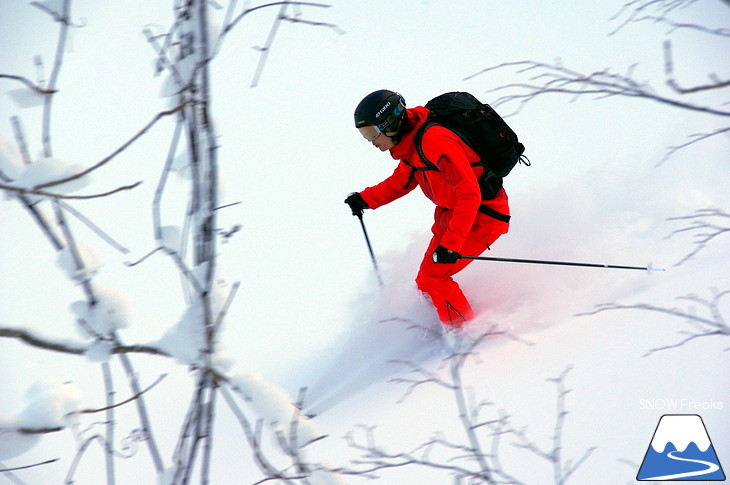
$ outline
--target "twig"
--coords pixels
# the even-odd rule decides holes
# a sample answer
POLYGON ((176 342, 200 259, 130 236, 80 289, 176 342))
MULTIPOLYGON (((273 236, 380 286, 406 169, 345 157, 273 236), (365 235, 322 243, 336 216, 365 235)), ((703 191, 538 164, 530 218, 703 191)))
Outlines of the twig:
POLYGON ((221 35, 226 34, 232 29, 247 15, 257 10, 278 5, 294 5, 327 8, 331 7, 331 5, 309 2, 287 1, 279 1, 277 2, 273 2, 246 9, 227 25, 224 28, 221 35))
POLYGON ((121 407, 137 399, 158 385, 163 379, 167 377, 167 374, 162 374, 151 384, 146 388, 126 399, 117 403, 108 404, 104 407, 95 409, 86 409, 73 412, 68 415, 81 414, 91 414, 103 412, 112 409, 116 408, 121 407))
MULTIPOLYGON (((41 197, 47 197, 56 200, 87 200, 106 197, 122 191, 131 190, 142 184, 142 182, 140 181, 133 184, 123 186, 101 193, 86 195, 69 195, 42 191, 35 188, 29 189, 10 185, 0 184, 0 190, 4 190, 10 192, 23 195, 29 195, 41 197)), ((50 183, 50 185, 56 185, 55 181, 50 183)))
POLYGON ((24 77, 16 75, 0 74, 0 79, 4 78, 18 81, 24 84, 24 85, 38 94, 43 95, 50 95, 59 92, 55 89, 47 89, 35 84, 31 81, 24 77))
POLYGON ((299 23, 307 25, 321 27, 325 27, 329 28, 333 30, 337 33, 341 35, 345 34, 345 31, 335 24, 304 19, 298 17, 284 16, 281 18, 291 23, 299 23))
POLYGON ((106 393, 106 401, 107 405, 104 411, 106 412, 105 419, 105 437, 104 444, 107 485, 115 485, 115 465, 113 448, 115 439, 115 415, 114 394, 113 379, 109 362, 102 362, 101 365, 104 379, 104 385, 106 393))
POLYGON ((675 152, 715 136, 726 133, 730 133, 730 126, 725 126, 708 133, 704 133, 694 134, 688 137, 690 140, 681 144, 668 147, 667 153, 665 155, 655 166, 659 166, 668 160, 675 152))
POLYGON ((389 382, 399 384, 408 384, 407 390, 396 403, 402 403, 412 394, 415 389, 423 385, 432 383, 452 391, 455 390, 454 384, 446 381, 436 374, 431 372, 419 365, 409 361, 392 360, 387 363, 406 365, 410 367, 410 372, 421 377, 409 378, 402 377, 390 379, 389 382))
POLYGON ((18 116, 12 116, 11 121, 16 141, 25 165, 29 165, 32 161, 25 138, 24 132, 22 128, 20 120, 18 116))
POLYGON ((75 482, 73 478, 80 463, 87 450, 91 444, 95 441, 99 441, 103 449, 104 445, 105 446, 103 437, 97 434, 88 438, 82 442, 81 446, 78 448, 67 474, 64 484, 74 484, 75 482))
POLYGON ((101 238, 121 253, 128 254, 129 250, 113 239, 94 223, 80 212, 65 202, 61 201, 60 204, 63 209, 75 217, 101 238))
POLYGON ((666 83, 676 92, 680 94, 687 94, 705 91, 720 89, 730 86, 730 79, 723 81, 718 80, 710 84, 699 85, 689 88, 681 87, 674 77, 674 65, 672 51, 672 45, 670 40, 666 40, 664 43, 665 69, 665 73, 667 78, 666 83))
POLYGON ((630 23, 642 20, 641 16, 645 10, 653 8, 659 12, 668 13, 677 8, 682 8, 695 2, 697 0, 629 0, 622 7, 610 20, 614 20, 618 18, 627 11, 630 12, 625 20, 615 29, 608 35, 613 35, 630 23))
POLYGON ((258 65, 256 70, 250 87, 255 87, 257 86, 270 51, 272 45, 281 21, 284 17, 286 11, 288 7, 288 2, 283 2, 281 6, 278 14, 272 25, 265 44, 263 48, 258 48, 261 52, 258 65))
POLYGON ((79 249, 71 230, 66 221, 65 214, 57 201, 53 201, 52 206, 54 210, 56 218, 56 224, 60 227, 66 243, 66 248, 70 253, 77 272, 80 276, 78 280, 86 296, 88 307, 93 308, 98 302, 98 298, 91 283, 91 277, 85 269, 85 263, 81 256, 79 249))
POLYGON ((696 248, 674 265, 679 266, 693 257, 706 247, 713 240, 723 234, 730 232, 730 214, 720 209, 712 208, 698 209, 694 214, 685 216, 680 216, 669 218, 670 221, 691 221, 690 225, 676 230, 669 234, 665 239, 669 239, 678 234, 689 232, 694 232, 696 248), (712 222, 716 217, 720 220, 727 220, 727 224, 722 225, 712 222))
MULTIPOLYGON (((64 55, 70 16, 70 6, 71 0, 63 0, 62 11, 60 14, 46 10, 41 4, 35 3, 34 5, 51 13, 55 21, 60 24, 54 62, 47 89, 54 90, 58 79, 63 62, 64 55)), ((46 96, 44 99, 42 121, 42 141, 45 157, 50 159, 53 155, 50 131, 53 96, 46 96)))
POLYGON ((182 132, 183 124, 180 119, 176 124, 172 140, 169 147, 166 159, 155 193, 152 206, 153 214, 153 224, 155 237, 159 243, 162 243, 161 215, 160 204, 172 164, 174 160, 180 137, 182 132))
POLYGON ((562 457, 563 445, 563 434, 565 422, 568 412, 565 406, 565 399, 570 390, 565 388, 565 379, 572 368, 569 364, 557 378, 551 378, 547 380, 555 383, 557 395, 557 413, 552 440, 552 449, 548 451, 543 450, 527 438, 525 430, 516 431, 515 433, 521 441, 514 446, 525 449, 546 460, 552 464, 553 470, 553 478, 555 485, 565 485, 573 474, 579 469, 597 448, 593 447, 588 449, 575 463, 571 461, 564 462, 562 457))
POLYGON ((37 467, 49 464, 56 462, 60 460, 60 458, 55 458, 57 459, 52 459, 37 463, 29 465, 15 467, 9 468, 4 468, 0 469, 0 473, 5 473, 37 467))
POLYGON ((590 312, 581 313, 575 316, 583 316, 592 315, 611 310, 638 310, 655 312, 683 319, 692 324, 697 326, 697 330, 691 332, 683 331, 678 332, 688 336, 675 344, 650 349, 644 356, 648 356, 656 352, 680 347, 696 339, 715 336, 730 336, 730 327, 723 316, 720 305, 722 299, 730 294, 730 290, 716 292, 712 299, 706 300, 693 295, 684 296, 677 299, 685 300, 698 304, 706 308, 709 313, 709 317, 701 317, 690 311, 685 311, 675 308, 667 308, 644 303, 636 304, 622 304, 610 303, 598 305, 596 309, 590 312))
POLYGON ((571 70, 559 65, 533 61, 505 62, 485 69, 465 78, 466 81, 487 72, 509 68, 516 68, 518 73, 525 73, 531 71, 539 72, 526 82, 512 83, 489 90, 493 92, 511 89, 525 91, 522 93, 506 95, 495 101, 493 105, 499 105, 518 100, 522 106, 540 95, 551 93, 568 94, 576 96, 593 95, 600 97, 622 96, 626 97, 647 99, 671 106, 708 114, 726 117, 730 115, 730 111, 704 106, 682 101, 657 94, 647 85, 638 83, 628 75, 617 74, 606 69, 587 74, 571 70))

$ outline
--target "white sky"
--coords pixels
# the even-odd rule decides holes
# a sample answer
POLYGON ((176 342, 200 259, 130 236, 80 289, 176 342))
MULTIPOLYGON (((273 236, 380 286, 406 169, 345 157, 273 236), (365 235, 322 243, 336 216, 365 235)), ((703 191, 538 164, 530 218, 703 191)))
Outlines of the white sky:
MULTIPOLYGON (((332 9, 305 8, 304 18, 337 24, 346 34, 304 25, 282 25, 258 88, 249 88, 259 57, 251 47, 264 43, 275 10, 254 14, 229 36, 213 66, 214 114, 221 145, 223 203, 242 203, 221 213, 221 226, 243 225, 243 231, 221 248, 222 278, 243 283, 226 325, 225 346, 240 371, 253 370, 292 387, 291 368, 309 361, 349 328, 351 307, 369 286, 370 260, 357 222, 342 201, 348 193, 379 181, 392 171, 394 161, 365 144, 352 126, 352 110, 364 95, 380 87, 399 91, 413 107, 444 91, 468 90, 489 103, 488 90, 516 79, 508 70, 463 81, 487 66, 518 60, 556 61, 576 69, 595 70, 611 66, 621 73, 637 62, 635 78, 650 80, 662 92, 662 46, 667 27, 644 22, 607 37, 617 24, 609 21, 623 1, 383 1, 334 1, 332 9)), ((659 168, 653 168, 667 146, 683 141, 685 136, 717 127, 716 120, 635 100, 569 101, 556 96, 537 100, 509 121, 524 140, 534 164, 529 170, 518 167, 505 184, 517 213, 513 231, 493 250, 493 256, 560 259, 572 256, 605 263, 670 265, 689 249, 689 241, 661 243, 670 229, 662 221, 711 204, 728 209, 726 160, 728 138, 718 138, 683 152, 659 168), (623 221, 652 225, 657 231, 638 245, 623 248, 621 234, 600 233, 607 226, 620 228, 623 221), (615 177, 626 177, 627 196, 601 192, 601 179, 615 184, 615 177), (666 187, 679 188, 685 180, 686 191, 666 194, 666 187), (717 184, 703 183, 714 176, 717 184)), ((54 155, 70 163, 91 164, 107 155, 168 105, 159 95, 163 79, 152 77, 153 52, 140 31, 147 24, 170 26, 172 1, 99 2, 74 0, 73 19, 84 27, 72 30, 54 111, 54 155)), ((133 325, 122 334, 129 342, 155 339, 179 317, 182 303, 178 277, 168 260, 159 257, 131 270, 122 265, 153 250, 150 203, 167 150, 173 124, 162 121, 139 143, 93 177, 99 191, 143 179, 142 187, 106 200, 73 204, 132 251, 120 256, 79 225, 78 234, 99 248, 105 262, 98 283, 126 291, 134 302, 133 325)), ((54 267, 55 254, 22 209, 15 203, 0 200, 0 325, 31 327, 47 335, 76 338, 68 306, 83 295, 54 267)), ((56 30, 45 14, 21 0, 7 0, 0 7, 0 72, 37 78, 32 56, 40 53, 50 74, 56 30)), ((89 366, 71 357, 56 357, 0 340, 0 367, 23 367, 23 372, 6 372, 0 386, 0 414, 11 414, 22 406, 22 393, 28 382, 48 374, 97 388, 98 376, 78 373, 89 366)), ((395 259, 430 228, 432 207, 416 193, 365 218, 375 249, 383 260, 395 259)), ((727 78, 727 44, 688 32, 673 35, 678 77, 687 85, 704 82, 710 72, 727 78)), ((40 108, 18 110, 6 93, 21 85, 0 79, 0 134, 12 141, 9 115, 19 114, 34 154, 40 153, 40 108)), ((719 27, 728 25, 730 10, 718 1, 705 0, 684 11, 682 19, 719 27)), ((166 207, 169 224, 180 224, 176 195, 166 207)), ((718 249, 710 247, 707 258, 724 264, 718 249)), ((696 291, 727 283, 726 279, 703 283, 696 291)), ((186 187, 183 179, 172 185, 180 192, 186 187)))

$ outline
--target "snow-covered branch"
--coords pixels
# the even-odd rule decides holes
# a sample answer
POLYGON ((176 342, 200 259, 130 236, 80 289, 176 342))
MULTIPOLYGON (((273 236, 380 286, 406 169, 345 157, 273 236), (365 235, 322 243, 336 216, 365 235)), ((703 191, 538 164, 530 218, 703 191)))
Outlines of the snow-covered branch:
MULTIPOLYGON (((175 22, 166 36, 155 36, 149 27, 145 32, 158 53, 158 66, 169 69, 175 87, 172 108, 157 113, 150 121, 103 159, 86 167, 65 164, 54 157, 51 133, 54 100, 63 94, 57 88, 62 69, 71 14, 71 0, 33 2, 59 24, 55 58, 48 82, 34 83, 20 76, 0 75, 4 79, 22 84, 30 91, 43 96, 41 131, 43 159, 33 160, 18 118, 13 124, 19 149, 4 153, 0 170, 0 191, 7 191, 33 215, 58 254, 58 265, 85 296, 71 305, 78 327, 89 340, 75 341, 45 337, 30 329, 0 328, 0 338, 14 339, 36 349, 63 354, 85 356, 101 365, 105 406, 83 409, 78 406, 81 394, 58 385, 49 390, 65 396, 62 415, 32 417, 0 431, 20 443, 12 450, 17 456, 35 444, 42 434, 69 429, 75 434, 75 453, 65 476, 68 484, 78 479, 79 466, 97 446, 104 452, 106 485, 115 484, 116 458, 125 454, 114 449, 120 409, 135 405, 139 424, 135 429, 139 436, 124 443, 146 443, 157 480, 168 485, 189 484, 193 473, 200 473, 201 483, 208 483, 212 472, 217 400, 222 395, 240 421, 245 424, 244 408, 249 405, 259 417, 254 426, 242 424, 255 458, 267 480, 275 477, 287 483, 308 485, 310 476, 326 472, 324 467, 306 460, 300 449, 323 437, 280 390, 249 376, 230 378, 224 374, 225 363, 219 354, 220 332, 240 283, 235 283, 225 295, 218 271, 218 241, 230 238, 241 226, 225 231, 218 227, 217 213, 228 204, 219 204, 218 159, 219 137, 211 108, 213 102, 209 66, 223 37, 210 17, 212 1, 198 0, 174 4, 175 22), (100 263, 91 257, 92 251, 79 241, 66 216, 73 215, 98 236, 124 254, 129 251, 63 200, 103 197, 138 186, 140 182, 89 195, 74 193, 90 181, 92 173, 118 159, 124 151, 147 135, 158 122, 171 115, 176 117, 175 132, 153 202, 154 226, 158 249, 171 258, 183 281, 188 303, 178 324, 166 330, 158 341, 134 346, 123 342, 116 331, 128 325, 124 295, 98 286, 96 276, 100 263), (190 402, 172 456, 172 465, 166 464, 155 440, 145 400, 153 385, 143 389, 129 355, 134 353, 176 358, 193 374, 190 402), (188 203, 181 228, 164 224, 161 203, 179 140, 186 144, 187 164, 191 173, 188 203), (111 364, 121 363, 132 396, 117 403, 111 364), (278 457, 284 456, 292 463, 280 470, 263 441, 265 437, 279 444, 278 457), (75 423, 81 416, 104 412, 103 422, 79 429, 75 423), (50 202, 53 220, 41 212, 50 202)), ((230 1, 223 34, 228 32, 249 12, 274 5, 283 7, 274 24, 287 21, 336 29, 334 25, 302 19, 296 14, 288 15, 285 9, 300 6, 325 6, 308 2, 276 2, 251 8, 236 16, 236 1, 230 1)), ((142 481, 155 481, 155 477, 140 475, 142 481)))
MULTIPOLYGON (((112 403, 100 408, 90 408, 73 410, 62 417, 68 421, 77 416, 89 414, 94 414, 104 412, 124 406, 140 398, 144 394, 148 392, 159 384, 167 375, 162 374, 153 383, 143 390, 122 401, 116 403, 112 403)), ((55 426, 33 427, 27 426, 20 426, 14 429, 5 426, 1 431, 6 432, 10 430, 14 431, 20 434, 34 435, 46 434, 61 431, 66 427, 59 425, 55 426)))
POLYGON ((283 483, 293 485, 297 483, 309 485, 308 479, 313 473, 326 470, 319 465, 307 463, 301 455, 300 450, 314 442, 324 438, 313 426, 311 422, 300 414, 300 410, 298 406, 302 406, 303 390, 296 406, 291 404, 283 392, 274 386, 263 381, 253 374, 231 378, 219 388, 226 403, 239 423, 249 446, 255 463, 265 478, 254 483, 265 483, 271 481, 279 481, 283 483), (291 463, 284 467, 276 466, 264 446, 264 433, 268 427, 271 430, 280 450, 291 463), (243 408, 244 405, 251 406, 260 417, 252 424, 243 408))
MULTIPOLYGON (((78 342, 69 342, 42 337, 30 330, 4 327, 0 329, 0 338, 5 338, 16 339, 28 345, 39 349, 74 355, 82 355, 89 351, 89 344, 78 342)), ((168 353, 154 346, 138 344, 137 345, 113 344, 109 349, 110 354, 130 354, 137 353, 142 354, 157 355, 169 357, 168 353)))

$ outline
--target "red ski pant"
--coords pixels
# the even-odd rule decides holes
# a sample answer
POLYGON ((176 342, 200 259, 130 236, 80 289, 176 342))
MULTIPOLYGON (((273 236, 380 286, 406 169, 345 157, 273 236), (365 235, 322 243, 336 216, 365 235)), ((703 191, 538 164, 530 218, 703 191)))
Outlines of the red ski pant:
MULTIPOLYGON (((433 254, 440 241, 443 232, 437 223, 434 227, 434 235, 426 251, 416 279, 417 288, 428 295, 436 309, 440 320, 446 326, 460 327, 474 317, 473 309, 453 276, 462 270, 474 260, 460 259, 454 264, 437 264, 433 262, 433 254)), ((475 224, 465 241, 460 251, 460 255, 473 256, 478 256, 486 250, 503 234, 507 232, 508 224, 479 214, 479 222, 475 224)))

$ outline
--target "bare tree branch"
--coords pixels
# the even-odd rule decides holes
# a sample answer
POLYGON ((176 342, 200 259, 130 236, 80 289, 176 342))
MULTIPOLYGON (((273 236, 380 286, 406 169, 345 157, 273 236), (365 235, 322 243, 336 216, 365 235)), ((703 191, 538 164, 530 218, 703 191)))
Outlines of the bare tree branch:
POLYGON ((666 40, 664 43, 665 67, 665 73, 667 78, 666 83, 676 92, 680 94, 689 94, 703 91, 716 90, 722 89, 730 86, 730 79, 724 81, 716 80, 709 84, 700 85, 689 88, 681 87, 674 76, 674 65, 671 40, 666 40))
MULTIPOLYGON (((647 311, 667 315, 684 320, 691 325, 692 329, 679 331, 679 335, 687 335, 683 339, 675 344, 650 349, 644 356, 650 355, 656 352, 680 347, 696 339, 718 336, 730 337, 730 328, 722 312, 721 302, 724 297, 730 294, 730 290, 717 292, 709 299, 703 299, 695 295, 689 295, 677 298, 680 300, 687 301, 703 308, 708 315, 704 316, 699 315, 692 310, 685 310, 678 308, 663 307, 646 303, 630 304, 622 304, 610 303, 599 305, 595 310, 575 315, 580 316, 594 315, 605 311, 622 310, 636 310, 647 311)), ((730 346, 726 350, 730 350, 730 346)))
POLYGON ((228 24, 223 29, 221 36, 228 33, 231 30, 247 15, 257 10, 279 5, 291 5, 308 6, 324 8, 329 8, 331 5, 321 3, 292 1, 280 1, 276 2, 272 2, 245 9, 245 10, 238 15, 228 24))
MULTIPOLYGON (((375 435, 375 426, 360 426, 346 435, 348 445, 362 453, 361 457, 353 461, 354 469, 340 468, 331 471, 343 474, 359 473, 372 479, 374 473, 392 468, 418 466, 452 472, 455 483, 475 483, 528 485, 506 470, 500 459, 500 444, 503 436, 515 436, 519 440, 513 446, 527 450, 549 463, 553 470, 553 484, 566 485, 578 469, 585 464, 596 448, 589 448, 576 460, 564 460, 563 455, 564 428, 568 412, 565 402, 570 390, 565 387, 565 380, 572 367, 568 366, 557 378, 547 379, 556 384, 557 396, 557 410, 551 448, 545 451, 528 438, 525 430, 515 430, 511 424, 509 416, 503 412, 492 419, 486 420, 480 418, 480 411, 494 404, 487 401, 475 402, 466 398, 468 390, 462 380, 461 370, 466 358, 476 349, 467 345, 468 352, 456 350, 447 360, 449 367, 449 379, 440 376, 415 364, 410 365, 417 378, 394 379, 395 382, 409 384, 408 395, 414 386, 431 383, 453 392, 456 401, 459 421, 466 434, 468 443, 462 445, 437 436, 406 452, 388 452, 378 445, 375 435), (440 452, 441 460, 431 457, 435 450, 451 452, 452 456, 440 452), (482 440, 491 439, 490 452, 484 451, 482 440)), ((495 334, 493 329, 488 335, 495 334)))
POLYGON ((674 231, 667 236, 668 239, 679 234, 690 233, 694 236, 695 244, 695 249, 681 259, 675 266, 679 266, 695 256, 701 251, 706 248, 708 244, 723 234, 730 232, 730 214, 720 209, 714 208, 706 208, 698 210, 693 215, 673 217, 668 219, 671 221, 690 221, 689 225, 674 231))
POLYGON ((661 165, 669 159, 673 154, 682 149, 721 134, 730 133, 730 126, 722 127, 708 133, 701 133, 693 134, 688 137, 689 141, 681 144, 668 147, 667 153, 664 156, 657 164, 657 166, 661 165))
POLYGON ((683 8, 696 2, 696 0, 628 0, 622 7, 610 20, 615 20, 625 15, 626 17, 611 34, 612 35, 631 23, 640 21, 649 16, 644 12, 653 10, 657 11, 663 16, 676 9, 683 8))
MULTIPOLYGON (((477 76, 497 70, 512 69, 525 78, 523 82, 514 82, 488 91, 492 92, 507 90, 508 94, 502 96, 495 101, 495 105, 517 103, 517 113, 529 102, 542 95, 552 93, 570 96, 574 100, 587 95, 599 100, 617 96, 647 100, 674 108, 715 116, 730 117, 730 111, 720 106, 709 106, 690 95, 711 91, 719 92, 730 87, 730 79, 721 79, 714 73, 708 75, 709 82, 688 87, 684 86, 676 79, 671 40, 664 42, 665 83, 671 90, 669 95, 662 94, 647 81, 639 81, 632 74, 636 66, 630 66, 624 74, 618 73, 608 67, 586 73, 567 68, 559 62, 550 63, 527 60, 504 63, 489 67, 466 78, 471 79, 477 76)), ((631 23, 648 20, 669 24, 672 32, 681 28, 690 28, 708 35, 724 37, 730 36, 730 29, 711 29, 697 25, 677 22, 667 19, 666 14, 693 4, 696 0, 629 0, 611 20, 623 19, 612 35, 631 23)), ((692 135, 690 141, 669 148, 659 166, 678 150, 723 133, 730 133, 730 126, 722 126, 708 133, 692 135)))
POLYGON ((46 188, 66 183, 83 177, 103 166, 111 161, 115 157, 122 152, 150 130, 160 119, 180 112, 190 101, 186 101, 169 110, 163 111, 154 116, 152 120, 127 141, 115 150, 108 156, 85 170, 75 175, 36 186, 34 190, 38 191, 46 188))
POLYGON ((730 111, 724 110, 683 101, 658 94, 646 83, 639 83, 631 77, 631 68, 627 74, 618 74, 605 69, 586 74, 572 70, 560 65, 533 61, 518 61, 504 63, 487 68, 464 79, 467 80, 488 72, 508 68, 515 68, 518 73, 538 72, 525 82, 508 84, 489 91, 493 92, 507 90, 515 90, 523 92, 505 95, 497 99, 493 104, 500 105, 515 101, 519 102, 520 108, 540 95, 551 93, 567 94, 576 97, 591 95, 601 98, 616 96, 647 99, 678 108, 725 117, 730 116, 730 111))

